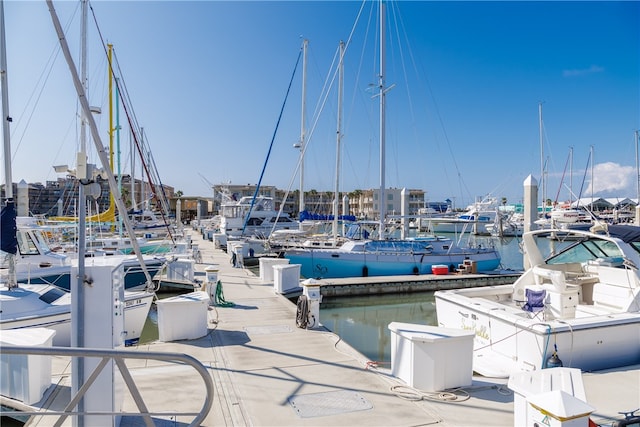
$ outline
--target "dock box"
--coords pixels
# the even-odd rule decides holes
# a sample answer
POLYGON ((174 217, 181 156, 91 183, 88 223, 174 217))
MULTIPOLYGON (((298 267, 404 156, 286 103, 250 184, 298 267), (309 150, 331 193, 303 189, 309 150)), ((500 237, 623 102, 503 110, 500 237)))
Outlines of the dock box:
POLYGON ((298 289, 301 287, 300 282, 300 276, 301 264, 282 264, 273 266, 274 282, 274 289, 277 294, 285 294, 298 289))
MULTIPOLYGON (((41 400, 45 391, 52 384, 51 369, 51 356, 38 355, 4 354, 0 356, 0 394, 23 402, 28 405, 34 404, 41 400)), ((20 346, 51 347, 56 332, 50 329, 42 328, 26 328, 3 330, 0 340, 3 346, 20 346)))
POLYGON ((388 327, 391 332, 391 353, 392 375, 402 379, 408 385, 414 388, 425 391, 439 391, 457 387, 464 387, 472 384, 473 370, 472 366, 474 331, 417 324, 391 322, 388 327))
POLYGON ((200 291, 189 293, 169 298, 157 300, 156 303, 158 310, 158 323, 159 341, 169 341, 189 339, 196 339, 205 336, 208 330, 208 314, 209 296, 206 292, 200 291))
POLYGON ((289 264, 290 260, 285 258, 267 257, 260 257, 259 262, 259 268, 260 278, 261 282, 266 283, 270 283, 274 281, 274 272, 273 267, 276 265, 280 265, 289 264))

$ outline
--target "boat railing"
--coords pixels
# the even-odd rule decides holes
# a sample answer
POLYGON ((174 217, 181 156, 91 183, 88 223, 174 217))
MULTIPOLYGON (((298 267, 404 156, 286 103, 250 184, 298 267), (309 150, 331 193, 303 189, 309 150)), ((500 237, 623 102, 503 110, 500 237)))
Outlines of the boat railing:
MULTIPOLYGON (((155 426, 152 417, 194 417, 189 426, 201 426, 212 406, 214 391, 212 378, 207 370, 198 360, 191 356, 179 353, 149 352, 87 348, 12 346, 0 345, 0 355, 24 355, 59 356, 101 359, 93 371, 86 376, 87 379, 75 394, 72 393, 70 400, 62 411, 48 410, 28 411, 36 408, 21 404, 23 410, 6 410, 8 405, 4 401, 0 411, 0 415, 17 417, 32 416, 42 416, 59 417, 56 421, 48 425, 61 426, 68 417, 80 417, 92 415, 110 416, 114 417, 124 415, 141 418, 147 427, 155 426), (191 366, 202 378, 205 388, 204 401, 200 411, 150 411, 145 403, 140 390, 137 386, 130 371, 125 362, 128 359, 149 359, 171 363, 191 366), (127 388, 136 405, 138 412, 110 412, 102 411, 95 413, 84 411, 75 411, 74 409, 91 388, 96 379, 106 366, 111 366, 111 361, 117 366, 127 388)), ((163 389, 163 393, 170 392, 163 389)), ((176 387, 181 385, 177 382, 176 387)))

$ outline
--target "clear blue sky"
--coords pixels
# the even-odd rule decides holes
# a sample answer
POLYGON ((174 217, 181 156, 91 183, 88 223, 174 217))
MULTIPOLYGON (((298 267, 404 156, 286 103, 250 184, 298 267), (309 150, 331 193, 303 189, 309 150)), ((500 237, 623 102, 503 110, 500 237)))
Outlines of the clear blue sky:
MULTIPOLYGON (((574 193, 590 196, 591 166, 587 167, 590 150, 594 153, 595 196, 637 197, 635 130, 640 128, 640 2, 517 2, 401 1, 388 3, 386 83, 390 88, 387 97, 386 146, 386 187, 425 189, 429 200, 455 199, 458 207, 488 193, 515 203, 522 199, 522 183, 530 173, 540 181, 541 155, 538 108, 542 101, 547 198, 568 200, 570 182, 574 193), (573 162, 564 171, 573 146, 573 162)), ((93 17, 94 13, 104 39, 112 44, 139 124, 144 128, 161 180, 188 195, 211 195, 208 183, 257 184, 304 38, 309 40, 306 123, 310 139, 305 161, 305 190, 334 190, 338 98, 336 81, 329 91, 322 89, 333 74, 332 67, 340 39, 349 42, 345 57, 341 191, 379 187, 379 105, 368 85, 378 83, 376 2, 321 1, 93 1, 89 21, 89 98, 92 105, 101 105, 103 114, 97 118, 106 146, 108 130, 106 65, 93 17)), ((13 181, 41 182, 57 179, 52 165, 73 164, 78 145, 78 101, 44 1, 5 1, 10 112, 12 119, 13 181)), ((262 184, 297 189, 300 179, 294 175, 300 151, 292 147, 301 134, 302 63, 294 76, 262 184)), ((79 48, 80 16, 79 1, 54 1, 77 64, 79 48)), ((129 171, 128 135, 121 135, 121 169, 129 171)), ((93 149, 88 153, 92 162, 99 162, 93 149)))

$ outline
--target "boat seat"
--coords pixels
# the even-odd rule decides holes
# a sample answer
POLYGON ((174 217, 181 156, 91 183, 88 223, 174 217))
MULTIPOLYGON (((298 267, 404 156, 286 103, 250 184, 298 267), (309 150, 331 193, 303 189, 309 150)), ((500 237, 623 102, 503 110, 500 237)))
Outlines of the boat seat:
POLYGON ((576 306, 575 315, 576 318, 581 318, 593 316, 605 315, 614 314, 615 311, 609 308, 598 306, 580 304, 576 306))
POLYGON ((626 312, 630 303, 633 301, 633 294, 631 288, 603 283, 596 283, 593 287, 593 293, 592 298, 594 307, 602 307, 613 310, 615 312, 626 312))
POLYGON ((540 266, 534 266, 533 269, 534 278, 536 285, 544 286, 544 284, 549 282, 552 284, 555 291, 561 292, 565 291, 566 287, 566 277, 564 271, 556 270, 551 269, 540 266))

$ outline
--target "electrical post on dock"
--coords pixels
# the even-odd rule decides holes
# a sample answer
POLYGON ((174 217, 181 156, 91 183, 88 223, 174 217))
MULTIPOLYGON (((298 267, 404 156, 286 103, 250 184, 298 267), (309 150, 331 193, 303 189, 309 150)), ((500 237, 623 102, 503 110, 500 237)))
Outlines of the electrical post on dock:
POLYGON ((303 290, 302 296, 306 298, 307 304, 306 316, 302 313, 303 317, 306 317, 303 326, 307 329, 312 329, 320 325, 320 304, 322 300, 322 296, 320 290, 320 282, 313 279, 308 279, 300 283, 302 284, 303 290))
POLYGON ((214 305, 215 301, 216 292, 216 288, 218 280, 218 273, 219 269, 217 265, 210 265, 205 268, 206 280, 205 284, 203 285, 204 289, 201 290, 205 291, 209 295, 210 305, 214 305))

